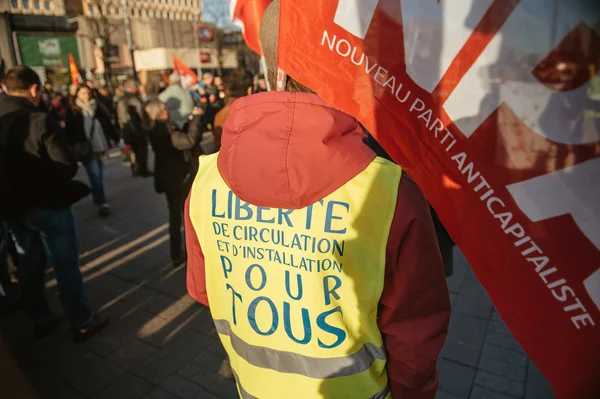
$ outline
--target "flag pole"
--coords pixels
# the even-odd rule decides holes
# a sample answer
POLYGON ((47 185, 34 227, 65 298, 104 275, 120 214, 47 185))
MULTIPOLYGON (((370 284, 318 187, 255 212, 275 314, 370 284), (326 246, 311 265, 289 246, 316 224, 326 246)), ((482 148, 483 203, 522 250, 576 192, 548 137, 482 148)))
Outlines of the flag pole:
POLYGON ((124 18, 124 22, 125 28, 126 38, 131 58, 132 68, 132 76, 135 81, 139 83, 135 62, 135 56, 134 52, 135 48, 134 46, 132 34, 130 26, 130 17, 128 5, 127 0, 122 0, 122 6, 124 18))
POLYGON ((267 89, 267 91, 271 91, 270 83, 268 77, 268 75, 267 70, 268 72, 266 60, 263 54, 260 59, 261 64, 265 78, 266 85, 267 89))
POLYGON ((201 12, 198 8, 194 10, 195 19, 195 23, 196 25, 193 30, 194 30, 194 36, 197 53, 197 58, 198 62, 197 71, 198 78, 201 79, 202 73, 202 63, 201 54, 200 54, 202 50, 199 37, 198 34, 198 28, 200 24, 200 16, 201 12))

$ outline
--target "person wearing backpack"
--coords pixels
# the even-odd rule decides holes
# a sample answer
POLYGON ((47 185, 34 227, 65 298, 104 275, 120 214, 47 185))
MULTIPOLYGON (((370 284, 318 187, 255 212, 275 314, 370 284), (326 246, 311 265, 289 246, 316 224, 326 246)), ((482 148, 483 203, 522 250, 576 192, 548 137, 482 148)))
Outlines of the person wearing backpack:
POLYGON ((80 86, 77 91, 74 100, 67 110, 66 117, 66 127, 67 139, 78 161, 82 162, 89 177, 94 203, 98 206, 99 216, 107 216, 111 210, 105 195, 103 180, 103 157, 113 143, 117 142, 119 138, 109 116, 98 104, 96 100, 92 98, 90 89, 85 86, 80 86))
POLYGON ((19 276, 25 311, 34 324, 34 335, 38 338, 46 337, 60 325, 60 319, 53 315, 45 296, 45 263, 51 264, 55 272, 60 299, 68 320, 72 327, 74 341, 79 342, 87 339, 106 325, 107 319, 93 313, 85 293, 79 265, 79 245, 77 227, 71 205, 89 194, 91 190, 86 185, 73 179, 77 171, 77 164, 69 148, 64 131, 47 113, 39 112, 41 82, 37 74, 31 68, 19 66, 8 71, 3 81, 3 87, 7 95, 0 97, 0 188, 0 219, 6 222, 15 239, 20 255, 19 276))

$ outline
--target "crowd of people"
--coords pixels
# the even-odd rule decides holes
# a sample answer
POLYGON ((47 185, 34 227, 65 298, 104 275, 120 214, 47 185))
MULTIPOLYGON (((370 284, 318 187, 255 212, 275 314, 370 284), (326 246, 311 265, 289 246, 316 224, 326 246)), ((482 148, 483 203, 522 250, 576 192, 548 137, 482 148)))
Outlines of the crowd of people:
MULTIPOLYGON (((100 216, 107 217, 111 211, 103 179, 104 162, 110 149, 127 148, 133 176, 154 177, 155 192, 165 194, 169 217, 170 253, 173 266, 180 266, 187 258, 182 233, 184 203, 198 167, 198 157, 204 152, 200 144, 204 133, 213 128, 215 118, 221 111, 226 112, 231 99, 222 79, 205 72, 201 83, 191 90, 181 86, 181 79, 176 73, 169 76, 169 87, 153 95, 132 79, 125 81, 113 94, 106 88, 96 88, 93 81, 70 85, 66 93, 54 91, 50 83, 42 84, 38 75, 30 68, 19 66, 8 71, 2 80, 0 99, 0 182, 2 202, 0 206, 0 313, 24 307, 33 323, 35 336, 42 339, 57 328, 61 321, 50 310, 44 292, 45 268, 54 267, 62 305, 73 330, 74 341, 83 341, 108 324, 106 318, 94 314, 86 296, 80 271, 77 227, 71 206, 90 194, 100 216), (89 186, 73 178, 79 166, 86 170, 89 186), (154 169, 148 167, 149 146, 154 153, 154 169)), ((230 73, 234 97, 240 96, 251 83, 243 71, 230 73)))
POLYGON ((70 86, 67 94, 53 92, 32 69, 21 66, 9 70, 2 81, 3 93, 0 97, 0 228, 0 296, 10 300, 14 280, 20 285, 23 306, 32 322, 35 336, 42 339, 54 331, 61 322, 51 311, 45 296, 45 268, 54 268, 60 299, 76 342, 84 341, 106 326, 109 320, 93 311, 85 292, 80 266, 77 227, 71 205, 91 194, 100 216, 107 217, 111 211, 103 180, 103 164, 107 151, 118 146, 129 146, 132 176, 153 177, 155 192, 165 195, 169 218, 170 255, 173 267, 187 263, 187 287, 191 296, 210 308, 217 331, 229 357, 239 390, 253 397, 285 397, 290 388, 303 397, 405 397, 434 398, 438 382, 435 364, 447 332, 450 306, 442 261, 427 200, 410 177, 391 161, 355 118, 328 105, 310 88, 278 71, 277 57, 279 2, 275 0, 262 17, 261 40, 269 71, 251 83, 244 71, 234 71, 224 80, 207 72, 193 89, 182 87, 182 77, 172 73, 161 93, 151 93, 133 80, 127 80, 113 93, 90 82, 70 86), (228 206, 230 219, 243 221, 243 227, 232 232, 265 247, 224 254, 220 239, 227 236, 213 228, 228 206), (216 154, 207 154, 200 143, 206 131, 214 133, 216 154), (87 174, 90 186, 73 179, 80 164, 87 174), (300 258, 305 271, 285 268, 300 258), (150 146, 154 154, 154 169, 148 168, 150 146), (291 261, 285 262, 287 251, 295 251, 291 261), (258 264, 245 259, 255 252, 258 264), (236 314, 236 303, 248 311, 236 314), (281 86, 282 91, 267 91, 267 87, 281 86), (279 329, 279 311, 284 321, 279 329))

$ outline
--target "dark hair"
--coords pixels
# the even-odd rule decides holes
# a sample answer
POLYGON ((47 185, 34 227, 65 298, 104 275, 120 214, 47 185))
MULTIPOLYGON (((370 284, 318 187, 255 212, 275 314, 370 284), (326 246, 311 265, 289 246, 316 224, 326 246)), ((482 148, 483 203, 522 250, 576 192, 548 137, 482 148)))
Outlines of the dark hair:
POLYGON ((82 108, 77 105, 76 100, 80 91, 84 89, 88 90, 90 93, 90 95, 93 99, 92 95, 93 96, 92 90, 88 86, 82 85, 83 86, 79 86, 75 94, 71 99, 70 108, 73 114, 78 114, 82 113, 82 108))
POLYGON ((37 85, 41 87, 41 81, 39 77, 36 72, 32 69, 28 67, 22 66, 17 66, 8 71, 5 76, 3 80, 3 84, 5 85, 7 91, 12 92, 28 90, 32 85, 37 85))
POLYGON ((247 95, 248 88, 252 85, 251 81, 245 71, 239 69, 234 71, 228 75, 225 81, 225 85, 226 89, 231 97, 239 98, 247 95))

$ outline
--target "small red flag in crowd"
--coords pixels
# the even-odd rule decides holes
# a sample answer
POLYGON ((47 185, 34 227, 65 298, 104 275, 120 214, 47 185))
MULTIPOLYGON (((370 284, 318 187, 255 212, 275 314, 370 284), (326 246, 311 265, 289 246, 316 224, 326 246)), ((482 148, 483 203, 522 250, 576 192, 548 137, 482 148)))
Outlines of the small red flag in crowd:
POLYGON ((181 79, 181 83, 182 87, 187 88, 191 87, 199 82, 198 77, 196 73, 190 68, 179 58, 174 54, 173 57, 173 66, 174 72, 178 74, 181 79))
POLYGON ((76 62, 72 53, 69 53, 69 68, 71 79, 71 83, 74 84, 80 84, 82 81, 82 79, 77 66, 76 62))

